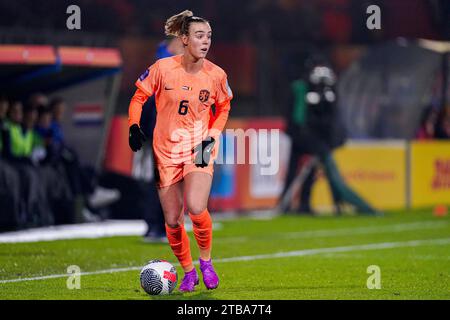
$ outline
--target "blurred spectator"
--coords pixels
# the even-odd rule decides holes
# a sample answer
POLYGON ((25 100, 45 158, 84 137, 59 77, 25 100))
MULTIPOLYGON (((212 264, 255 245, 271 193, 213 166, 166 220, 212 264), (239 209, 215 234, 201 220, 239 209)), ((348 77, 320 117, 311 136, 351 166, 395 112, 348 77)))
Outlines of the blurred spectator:
POLYGON ((1 125, 6 118, 7 112, 8 111, 9 103, 8 99, 4 95, 0 95, 0 123, 1 125))
POLYGON ((423 111, 421 116, 420 125, 416 133, 415 138, 418 140, 427 140, 434 139, 436 135, 436 126, 438 117, 438 113, 432 105, 428 105, 423 111))
POLYGON ((175 55, 182 54, 184 50, 184 47, 182 41, 177 37, 168 37, 168 38, 160 43, 159 43, 156 54, 156 60, 157 60, 175 55))
POLYGON ((97 221, 101 219, 99 211, 103 208, 120 199, 120 192, 116 189, 107 189, 98 185, 97 174, 94 169, 82 166, 75 151, 65 143, 63 130, 62 121, 66 107, 65 101, 59 97, 55 97, 50 101, 49 106, 52 118, 49 128, 48 125, 48 115, 43 114, 42 123, 48 127, 38 129, 43 133, 47 143, 47 149, 49 153, 48 160, 55 164, 56 163, 62 164, 69 181, 72 193, 84 207, 81 212, 83 221, 97 221))
POLYGON ((36 128, 37 133, 42 137, 46 146, 51 142, 52 136, 52 130, 51 126, 52 122, 52 114, 50 108, 44 105, 41 105, 38 109, 38 118, 36 128))
POLYGON ((450 107, 445 107, 447 108, 442 108, 438 116, 435 137, 438 139, 450 139, 450 107))
POLYGON ((38 92, 31 95, 28 100, 28 106, 31 108, 36 108, 36 109, 40 106, 47 106, 49 103, 48 97, 45 94, 41 93, 38 92))
POLYGON ((32 163, 36 166, 38 166, 41 160, 45 158, 45 146, 39 134, 34 130, 37 124, 38 116, 38 110, 40 106, 27 105, 24 111, 24 117, 22 126, 25 136, 32 141, 31 146, 31 151, 30 155, 26 155, 26 157, 29 157, 32 163))
POLYGON ((45 189, 51 209, 54 212, 55 224, 65 224, 75 222, 75 205, 74 196, 70 188, 70 186, 63 163, 59 159, 60 148, 54 142, 53 131, 51 126, 52 120, 52 113, 49 107, 41 105, 38 110, 38 118, 37 125, 35 130, 40 137, 46 150, 45 157, 41 160, 39 169, 43 183, 41 187, 45 189))
POLYGON ((9 100, 4 96, 0 96, 0 208, 2 208, 0 215, 0 230, 5 229, 5 230, 18 228, 20 224, 20 182, 18 174, 10 164, 2 159, 3 149, 3 141, 7 135, 8 121, 6 117, 9 107, 9 100))
POLYGON ((37 111, 35 107, 28 105, 24 112, 22 103, 15 102, 11 104, 8 114, 9 120, 7 128, 3 136, 3 147, 2 154, 12 167, 18 172, 20 179, 20 184, 21 206, 18 223, 20 227, 32 227, 53 224, 53 216, 48 204, 45 189, 41 187, 41 178, 37 169, 38 162, 44 154, 42 141, 34 130, 37 119, 37 111))
MULTIPOLYGON (((3 133, 3 130, 6 130, 6 118, 9 106, 9 102, 7 98, 5 96, 1 95, 0 96, 0 133, 3 133)), ((1 154, 2 146, 2 140, 1 138, 0 140, 0 152, 1 154)))
POLYGON ((66 107, 65 101, 60 97, 56 97, 51 100, 49 107, 50 111, 52 115, 51 124, 53 142, 62 145, 64 144, 64 138, 63 131, 61 123, 62 123, 64 114, 66 107))

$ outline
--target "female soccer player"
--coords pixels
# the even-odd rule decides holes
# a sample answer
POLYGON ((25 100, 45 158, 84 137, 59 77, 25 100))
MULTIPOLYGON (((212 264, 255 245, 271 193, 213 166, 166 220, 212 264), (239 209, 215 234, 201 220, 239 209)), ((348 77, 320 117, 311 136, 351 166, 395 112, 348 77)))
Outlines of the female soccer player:
POLYGON ((200 282, 192 261, 188 236, 184 228, 184 198, 193 226, 194 235, 200 251, 200 268, 205 286, 209 289, 215 289, 220 282, 211 262, 212 222, 207 206, 213 175, 213 161, 217 154, 218 145, 217 140, 227 121, 233 95, 228 85, 226 72, 205 58, 211 45, 212 30, 208 21, 202 18, 193 16, 191 11, 186 10, 168 19, 165 25, 165 35, 180 37, 185 49, 183 54, 159 60, 144 72, 136 82, 137 89, 129 105, 129 144, 133 151, 140 150, 145 137, 139 127, 139 121, 143 105, 149 96, 155 95, 157 112, 156 125, 154 131, 153 146, 156 162, 156 176, 159 196, 164 213, 167 239, 185 274, 179 289, 183 292, 190 292, 200 282), (216 112, 211 109, 214 103, 216 112))

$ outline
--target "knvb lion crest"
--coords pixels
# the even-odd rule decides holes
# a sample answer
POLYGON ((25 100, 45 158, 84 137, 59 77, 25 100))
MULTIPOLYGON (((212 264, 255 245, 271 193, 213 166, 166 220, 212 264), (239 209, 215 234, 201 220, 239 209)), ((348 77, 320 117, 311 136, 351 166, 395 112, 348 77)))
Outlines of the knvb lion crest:
POLYGON ((204 103, 204 102, 208 101, 210 94, 211 93, 207 90, 203 89, 202 91, 201 89, 199 96, 199 100, 204 103))

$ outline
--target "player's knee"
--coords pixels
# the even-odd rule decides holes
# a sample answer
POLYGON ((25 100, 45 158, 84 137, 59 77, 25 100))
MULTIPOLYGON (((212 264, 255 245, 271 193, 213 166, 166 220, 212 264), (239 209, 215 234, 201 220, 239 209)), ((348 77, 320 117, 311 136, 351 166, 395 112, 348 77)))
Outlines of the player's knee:
POLYGON ((175 228, 177 228, 181 225, 180 224, 177 218, 175 216, 174 218, 170 218, 165 221, 168 227, 173 228, 171 229, 175 228))
POLYGON ((207 205, 198 201, 193 201, 192 203, 188 203, 187 205, 189 213, 194 214, 200 214, 206 210, 207 206, 207 205))

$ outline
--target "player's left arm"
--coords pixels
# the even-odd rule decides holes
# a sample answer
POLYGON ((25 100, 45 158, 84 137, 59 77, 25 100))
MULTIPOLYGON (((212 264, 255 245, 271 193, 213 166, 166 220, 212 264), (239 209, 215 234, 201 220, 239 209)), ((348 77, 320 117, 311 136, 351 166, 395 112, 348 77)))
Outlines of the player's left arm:
POLYGON ((210 136, 217 140, 224 128, 228 119, 231 106, 231 101, 233 97, 233 93, 228 83, 226 74, 223 74, 217 87, 216 99, 215 108, 215 114, 210 123, 209 136, 210 136))
POLYGON ((210 117, 208 137, 204 140, 192 150, 192 153, 196 153, 195 164, 198 167, 204 167, 209 165, 212 153, 218 139, 226 124, 231 106, 230 102, 233 97, 232 92, 228 84, 226 74, 224 73, 216 87, 215 115, 210 117))

